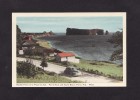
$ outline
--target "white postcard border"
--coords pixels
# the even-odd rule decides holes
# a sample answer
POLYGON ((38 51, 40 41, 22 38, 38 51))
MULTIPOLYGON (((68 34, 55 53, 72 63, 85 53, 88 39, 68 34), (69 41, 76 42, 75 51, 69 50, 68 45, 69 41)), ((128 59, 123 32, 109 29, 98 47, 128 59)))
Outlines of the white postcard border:
POLYGON ((127 63, 127 56, 126 49, 127 51, 126 42, 127 44, 126 37, 126 12, 85 12, 73 12, 69 13, 65 12, 61 13, 50 13, 38 12, 34 13, 30 12, 26 13, 14 13, 13 11, 12 16, 12 87, 126 87, 127 85, 127 68, 126 69, 127 63), (49 17, 87 17, 92 16, 96 17, 105 16, 111 17, 112 16, 119 16, 123 17, 123 82, 121 83, 17 83, 16 76, 16 18, 19 17, 46 17, 44 16, 49 17))

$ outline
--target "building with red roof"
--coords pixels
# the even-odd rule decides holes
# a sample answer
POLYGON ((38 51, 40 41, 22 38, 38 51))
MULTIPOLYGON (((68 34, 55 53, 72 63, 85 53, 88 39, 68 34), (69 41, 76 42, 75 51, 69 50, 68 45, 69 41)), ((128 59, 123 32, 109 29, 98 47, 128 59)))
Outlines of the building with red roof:
POLYGON ((79 59, 77 59, 75 58, 75 54, 70 52, 61 52, 63 53, 58 53, 56 56, 56 61, 58 62, 62 62, 66 61, 70 62, 79 63, 79 59))
POLYGON ((68 52, 61 52, 63 53, 58 53, 58 56, 63 57, 70 57, 75 56, 75 54, 68 52))
POLYGON ((32 40, 32 35, 27 35, 29 36, 25 36, 23 39, 26 41, 27 40, 32 40))

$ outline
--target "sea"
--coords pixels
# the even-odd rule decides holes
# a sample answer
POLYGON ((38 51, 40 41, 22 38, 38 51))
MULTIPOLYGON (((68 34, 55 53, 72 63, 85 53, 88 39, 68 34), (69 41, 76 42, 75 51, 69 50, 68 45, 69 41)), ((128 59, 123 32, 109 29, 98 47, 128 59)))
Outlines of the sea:
POLYGON ((110 57, 113 52, 118 49, 120 48, 118 47, 119 48, 114 48, 114 44, 112 44, 106 41, 111 38, 112 35, 53 35, 55 36, 45 37, 40 38, 47 41, 49 41, 54 48, 67 52, 71 52, 75 53, 75 55, 83 59, 88 60, 105 61, 111 62, 114 63, 121 64, 122 61, 118 60, 119 61, 110 61, 110 57))

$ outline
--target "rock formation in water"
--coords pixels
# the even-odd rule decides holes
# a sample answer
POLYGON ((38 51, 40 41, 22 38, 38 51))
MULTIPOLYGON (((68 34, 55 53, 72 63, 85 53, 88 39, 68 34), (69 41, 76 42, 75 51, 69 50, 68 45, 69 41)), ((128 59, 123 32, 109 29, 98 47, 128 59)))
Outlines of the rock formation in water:
POLYGON ((66 35, 104 35, 104 30, 102 29, 81 29, 71 28, 67 28, 66 33, 66 35))

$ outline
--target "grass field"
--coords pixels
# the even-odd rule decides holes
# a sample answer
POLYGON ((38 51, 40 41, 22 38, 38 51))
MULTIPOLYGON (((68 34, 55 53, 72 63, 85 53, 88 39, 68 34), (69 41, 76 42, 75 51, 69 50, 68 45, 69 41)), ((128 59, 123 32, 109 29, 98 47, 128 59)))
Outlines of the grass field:
MULTIPOLYGON (((111 63, 107 62, 95 61, 89 61, 81 59, 80 58, 80 62, 79 64, 73 63, 70 64, 75 65, 75 67, 78 67, 76 68, 84 71, 90 72, 94 74, 98 74, 99 73, 93 72, 91 72, 91 70, 94 71, 98 71, 98 72, 103 74, 99 74, 100 75, 107 76, 105 77, 111 76, 112 76, 116 79, 119 79, 114 77, 120 77, 122 78, 118 80, 122 80, 123 74, 123 67, 120 67, 116 64, 111 63)), ((48 62, 62 66, 65 66, 66 68, 66 65, 64 65, 61 63, 57 63, 54 61, 48 61, 48 62)), ((41 60, 41 57, 37 56, 33 57, 30 58, 34 59, 41 60)), ((27 58, 29 57, 27 56, 26 56, 27 58)), ((111 78, 113 77, 109 77, 111 78)))
POLYGON ((71 80, 66 78, 62 76, 56 75, 53 76, 45 74, 40 74, 36 76, 34 77, 36 78, 26 78, 25 76, 23 77, 17 76, 17 83, 78 83, 78 81, 71 81, 71 80))
POLYGON ((38 42, 40 46, 47 48, 52 48, 51 44, 48 42, 44 40, 36 39, 37 40, 37 44, 38 42))
POLYGON ((123 67, 118 67, 118 65, 111 63, 104 62, 92 61, 81 60, 79 64, 75 64, 73 62, 73 65, 75 65, 77 68, 88 72, 92 70, 93 71, 97 71, 101 73, 105 76, 109 76, 108 75, 116 77, 122 77, 123 75, 123 67))
POLYGON ((75 82, 77 83, 78 81, 71 81, 71 80, 66 78, 66 77, 59 75, 53 72, 44 71, 42 68, 37 67, 34 65, 27 62, 17 62, 17 83, 75 83, 75 82))

